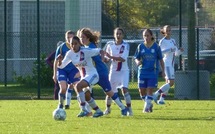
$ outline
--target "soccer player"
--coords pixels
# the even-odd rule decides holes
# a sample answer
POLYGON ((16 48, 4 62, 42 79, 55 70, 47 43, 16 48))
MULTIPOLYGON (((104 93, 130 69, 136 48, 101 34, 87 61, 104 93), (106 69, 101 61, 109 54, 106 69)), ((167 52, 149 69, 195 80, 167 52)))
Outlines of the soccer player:
POLYGON ((162 73, 163 78, 165 75, 163 70, 164 68, 164 63, 162 57, 162 53, 160 48, 158 44, 156 43, 155 43, 152 31, 149 29, 145 29, 143 32, 143 34, 144 42, 138 45, 134 56, 136 64, 137 64, 138 68, 138 86, 141 99, 145 102, 143 110, 144 113, 148 113, 152 112, 153 108, 152 110, 153 104, 152 105, 153 95, 153 89, 157 88, 158 81, 159 67, 159 62, 160 62, 162 73))
POLYGON ((183 49, 183 48, 178 49, 175 41, 172 37, 171 39, 171 29, 170 25, 166 25, 161 29, 161 33, 165 36, 159 41, 159 45, 164 56, 163 61, 164 59, 165 71, 165 75, 166 83, 159 88, 154 94, 154 101, 158 104, 165 104, 164 100, 167 95, 170 88, 171 87, 174 85, 174 80, 175 76, 174 75, 175 71, 174 68, 174 64, 175 56, 178 56, 182 54, 184 50, 183 49), (160 94, 160 98, 157 102, 157 99, 160 94))
MULTIPOLYGON (((52 51, 54 52, 50 53, 46 59, 46 63, 50 66, 49 67, 53 69, 53 65, 55 57, 55 52, 57 51, 52 51)), ((58 82, 54 82, 54 98, 53 96, 54 100, 57 100, 58 98, 58 96, 60 88, 58 82)), ((63 43, 63 41, 59 41, 57 44, 57 47, 63 43)))
MULTIPOLYGON (((78 115, 78 117, 82 117, 87 116, 89 112, 87 110, 85 107, 86 103, 85 101, 87 101, 90 106, 96 111, 93 115, 93 117, 98 117, 103 116, 103 113, 97 105, 94 99, 92 98, 88 87, 97 83, 99 79, 99 76, 93 64, 91 56, 92 57, 101 54, 102 59, 104 56, 104 51, 99 48, 92 49, 81 47, 81 43, 79 38, 76 36, 75 36, 71 38, 70 42, 71 50, 67 52, 67 53, 62 61, 60 59, 59 62, 59 68, 63 68, 72 62, 78 69, 81 75, 81 78, 79 82, 75 85, 75 89, 81 110, 81 111, 78 115), (83 91, 86 90, 88 91, 83 91)), ((58 58, 59 60, 59 55, 58 58)))
MULTIPOLYGON (((121 114, 122 116, 126 116, 128 111, 128 109, 120 100, 118 94, 113 92, 111 89, 110 80, 109 82, 108 75, 108 71, 107 67, 103 61, 100 55, 99 55, 92 57, 93 61, 95 64, 96 69, 99 75, 99 80, 97 84, 102 87, 102 88, 106 95, 107 95, 114 100, 114 102, 118 105, 121 110, 121 114)), ((93 32, 91 29, 87 28, 81 28, 83 29, 79 30, 79 34, 81 41, 81 43, 85 46, 83 47, 90 48, 97 48, 98 41, 100 34, 99 32, 93 32)))
POLYGON ((68 50, 70 50, 69 39, 75 35, 76 34, 72 31, 70 30, 66 32, 65 35, 66 42, 62 43, 61 45, 57 47, 55 55, 55 58, 53 66, 53 78, 54 82, 58 82, 60 87, 59 98, 58 96, 59 103, 58 107, 61 108, 65 107, 64 106, 64 101, 66 98, 66 102, 65 109, 69 109, 69 107, 71 99, 71 95, 73 87, 73 84, 78 81, 79 81, 80 77, 78 69, 71 63, 69 64, 64 68, 57 68, 57 64, 56 59, 59 54, 63 55, 64 57, 68 50), (67 97, 66 95, 67 93, 67 97), (68 88, 70 89, 67 89, 68 88))
MULTIPOLYGON (((133 114, 131 106, 131 97, 128 91, 129 77, 129 70, 127 62, 127 59, 129 55, 129 44, 123 41, 124 34, 125 34, 123 29, 118 27, 114 29, 114 37, 115 39, 116 40, 107 42, 106 47, 106 51, 107 61, 111 61, 109 76, 109 80, 111 84, 112 89, 114 93, 118 93, 118 88, 120 88, 124 97, 124 99, 126 103, 127 108, 129 109, 128 114, 130 116, 134 115, 133 114)), ((106 99, 106 109, 104 112, 104 114, 109 114, 111 111, 111 106, 112 100, 107 94, 106 99)))

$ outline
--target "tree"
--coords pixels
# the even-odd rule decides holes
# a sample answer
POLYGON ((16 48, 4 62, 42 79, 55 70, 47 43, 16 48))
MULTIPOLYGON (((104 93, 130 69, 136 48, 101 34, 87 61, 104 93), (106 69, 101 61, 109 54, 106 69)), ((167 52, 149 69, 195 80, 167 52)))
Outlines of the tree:
MULTIPOLYGON (((119 21, 120 26, 124 27, 127 29, 140 29, 144 27, 147 27, 162 26, 167 24, 172 25, 178 25, 178 0, 131 0, 133 1, 126 0, 104 0, 103 3, 103 11, 105 15, 106 15, 114 21, 116 25, 116 21, 119 21), (117 13, 117 1, 119 2, 119 13, 117 13)), ((182 7, 186 7, 187 1, 183 1, 182 6, 182 7)), ((186 12, 186 10, 182 10, 182 14, 186 12)))

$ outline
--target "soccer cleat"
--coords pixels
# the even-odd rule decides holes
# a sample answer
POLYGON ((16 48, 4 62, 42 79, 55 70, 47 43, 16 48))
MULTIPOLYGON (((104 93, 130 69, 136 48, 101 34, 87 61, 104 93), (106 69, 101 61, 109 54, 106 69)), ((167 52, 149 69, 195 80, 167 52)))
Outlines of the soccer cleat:
POLYGON ((123 116, 127 116, 128 108, 126 106, 125 109, 121 110, 121 115, 123 116))
POLYGON ((153 112, 153 104, 151 102, 151 106, 149 108, 150 112, 153 112))
POLYGON ((128 109, 127 116, 133 116, 133 112, 130 106, 128 109))
POLYGON ((153 108, 152 110, 153 107, 153 104, 150 104, 146 103, 143 110, 143 113, 149 113, 153 112, 153 108))
POLYGON ((166 102, 158 100, 157 104, 162 105, 166 104, 164 103, 166 102))
POLYGON ((93 115, 94 119, 95 118, 102 116, 103 116, 103 112, 101 111, 97 112, 97 110, 93 115))
POLYGON ((153 95, 153 99, 156 104, 157 104, 158 99, 157 101, 158 97, 158 95, 157 97, 154 93, 153 95))
POLYGON ((59 108, 63 109, 63 104, 59 104, 58 107, 59 108))
POLYGON ((77 117, 81 117, 88 116, 89 112, 85 111, 82 110, 77 116, 77 117))
POLYGON ((65 109, 70 109, 70 106, 69 105, 65 105, 65 109))
POLYGON ((103 113, 105 115, 107 115, 111 113, 111 110, 110 109, 106 109, 103 113))

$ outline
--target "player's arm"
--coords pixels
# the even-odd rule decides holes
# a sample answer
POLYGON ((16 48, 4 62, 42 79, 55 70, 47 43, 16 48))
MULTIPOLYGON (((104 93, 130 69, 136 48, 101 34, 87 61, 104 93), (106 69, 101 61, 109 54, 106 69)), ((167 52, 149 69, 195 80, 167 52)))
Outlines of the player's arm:
POLYGON ((124 62, 126 60, 121 57, 112 56, 108 53, 106 53, 106 56, 110 59, 115 60, 113 61, 124 62))
POLYGON ((140 45, 142 44, 139 44, 135 52, 134 57, 136 65, 139 66, 142 64, 140 53, 140 45))
POLYGON ((164 63, 163 59, 160 59, 160 63, 161 69, 162 77, 165 78, 164 65, 164 63))
POLYGON ((55 58, 53 65, 53 77, 52 77, 55 83, 57 82, 57 62, 55 58))
POLYGON ((184 50, 183 48, 179 48, 179 50, 176 46, 175 56, 178 56, 182 54, 184 50))
POLYGON ((61 69, 65 67, 71 62, 73 61, 71 59, 72 55, 71 51, 68 51, 63 59, 62 55, 58 55, 56 59, 57 60, 58 68, 62 68, 61 69))
POLYGON ((57 64, 58 64, 56 60, 56 59, 59 53, 60 55, 62 47, 63 46, 58 46, 55 52, 55 56, 53 64, 53 77, 52 77, 55 83, 57 82, 57 64))

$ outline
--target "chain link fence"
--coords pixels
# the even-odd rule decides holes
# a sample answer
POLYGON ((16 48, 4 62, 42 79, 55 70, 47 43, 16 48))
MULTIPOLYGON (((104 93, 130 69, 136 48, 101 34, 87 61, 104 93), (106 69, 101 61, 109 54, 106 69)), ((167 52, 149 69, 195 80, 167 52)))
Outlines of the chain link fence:
MULTIPOLYGON (((148 24, 135 19, 139 17, 139 20, 144 19, 141 8, 143 2, 139 1, 113 0, 72 0, 74 1, 66 0, 52 0, 54 1, 46 0, 41 1, 33 0, 6 0, 6 5, 4 1, 0 1, 0 42, 1 46, 0 53, 0 83, 16 83, 14 75, 22 76, 33 75, 33 69, 36 65, 38 54, 47 56, 56 49, 56 45, 58 41, 64 41, 64 32, 70 29, 76 31, 83 27, 89 27, 94 30, 101 31, 101 47, 104 47, 106 42, 109 40, 113 40, 113 29, 118 26, 123 27, 127 33, 125 39, 130 45, 130 55, 128 59, 128 63, 130 70, 130 79, 131 83, 129 87, 137 89, 137 68, 134 62, 133 56, 137 46, 142 42, 142 32, 144 28, 149 27, 153 32, 157 42, 163 37, 160 33, 160 29, 164 24, 172 24, 172 36, 180 46, 184 48, 185 51, 182 56, 182 62, 179 57, 176 59, 175 70, 186 70, 186 64, 188 45, 187 32, 187 9, 185 5, 181 7, 183 12, 182 21, 182 41, 180 45, 179 42, 178 13, 171 19, 166 19, 167 16, 163 16, 163 20, 166 20, 158 24, 159 17, 152 18, 148 20, 148 24), (38 32, 38 26, 39 28, 39 35, 38 32), (181 65, 184 68, 180 68, 181 65)), ((199 50, 214 49, 214 20, 215 14, 213 10, 208 10, 211 6, 215 6, 214 2, 210 0, 206 0, 197 15, 198 19, 199 33, 199 50), (207 21, 206 15, 210 16, 211 20, 207 21), (200 19, 203 15, 204 19, 200 19)), ((208 70, 206 63, 207 57, 204 62, 199 62, 201 69, 210 71, 210 75, 213 75, 214 69, 208 70)), ((151 10, 156 11, 157 5, 148 5, 145 2, 145 5, 150 6, 151 10)), ((174 3, 177 13, 178 11, 178 1, 174 3)), ((212 52, 208 56, 214 56, 212 52)), ((173 5, 165 5, 169 7, 173 5)), ((168 15, 165 11, 164 15, 168 15)))

